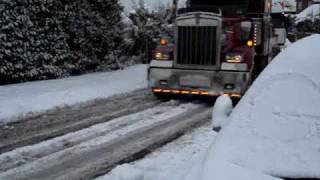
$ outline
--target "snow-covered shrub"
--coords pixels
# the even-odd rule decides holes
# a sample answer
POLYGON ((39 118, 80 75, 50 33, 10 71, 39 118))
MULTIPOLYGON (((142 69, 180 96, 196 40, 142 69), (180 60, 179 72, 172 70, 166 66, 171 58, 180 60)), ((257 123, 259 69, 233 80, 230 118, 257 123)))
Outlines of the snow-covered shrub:
POLYGON ((146 60, 149 52, 151 52, 159 41, 160 37, 172 35, 169 24, 171 15, 169 10, 163 6, 154 11, 149 11, 145 6, 142 0, 134 8, 135 11, 126 16, 121 17, 122 8, 119 4, 118 0, 79 0, 75 1, 57 0, 2 0, 0 6, 0 84, 34 80, 57 78, 84 73, 91 71, 111 70, 120 69, 124 67, 141 61, 142 57, 146 60))
POLYGON ((76 52, 79 57, 78 64, 80 72, 94 70, 99 66, 103 66, 114 61, 114 55, 117 55, 117 49, 122 42, 120 30, 117 28, 120 21, 121 8, 119 5, 118 0, 86 0, 68 1, 60 0, 60 8, 64 9, 59 16, 62 28, 66 34, 67 41, 69 46, 72 51, 76 52))
POLYGON ((169 8, 165 6, 161 6, 156 9, 152 11, 147 8, 143 0, 140 0, 138 3, 134 1, 133 11, 129 13, 126 23, 129 19, 129 27, 131 30, 131 37, 127 38, 128 42, 129 42, 126 47, 128 54, 136 56, 140 56, 144 62, 146 62, 150 53, 156 46, 159 42, 160 38, 165 37, 169 37, 169 38, 173 36, 171 21, 172 14, 169 8))
POLYGON ((314 34, 319 34, 320 32, 320 19, 310 20, 311 19, 306 19, 306 20, 299 22, 296 26, 298 36, 301 38, 314 34))
POLYGON ((58 21, 55 17, 57 11, 54 5, 54 0, 2 0, 0 7, 0 73, 1 83, 13 82, 40 79, 55 78, 63 77, 69 70, 73 66, 67 62, 69 61, 73 61, 74 57, 72 53, 69 50, 63 31, 60 26, 58 21))
POLYGON ((114 57, 122 52, 118 48, 123 41, 118 26, 120 19, 121 8, 117 0, 79 0, 75 1, 55 0, 1 0, 0 6, 0 84, 42 79, 59 78, 70 75, 95 70, 100 66, 114 61, 114 57))
POLYGON ((301 12, 297 15, 296 16, 296 26, 299 36, 303 37, 306 36, 313 34, 319 34, 320 32, 320 4, 315 4, 310 6, 301 12))

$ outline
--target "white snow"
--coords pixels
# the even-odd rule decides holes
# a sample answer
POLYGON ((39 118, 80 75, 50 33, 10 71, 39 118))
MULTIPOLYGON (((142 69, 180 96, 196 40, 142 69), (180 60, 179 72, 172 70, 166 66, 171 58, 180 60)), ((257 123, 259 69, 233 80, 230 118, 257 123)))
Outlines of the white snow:
POLYGON ((193 131, 193 132, 183 136, 175 141, 157 150, 149 155, 143 159, 129 164, 120 165, 113 170, 108 174, 104 176, 98 178, 95 180, 178 180, 182 176, 188 172, 201 156, 203 156, 208 148, 210 144, 209 142, 213 141, 216 136, 215 132, 212 131, 208 124, 193 131))
POLYGON ((301 178, 320 178, 320 113, 319 109, 320 105, 320 53, 319 49, 320 45, 320 35, 315 35, 296 42, 283 51, 261 75, 233 111, 230 117, 230 123, 224 128, 210 148, 205 157, 194 167, 192 172, 184 180, 207 180, 217 179, 221 180, 238 179, 248 180, 257 179, 275 179, 272 177, 301 178), (258 178, 253 174, 261 174, 270 175, 270 177, 262 176, 258 178))
POLYGON ((229 96, 227 96, 223 95, 223 96, 218 97, 215 103, 212 114, 212 124, 214 129, 219 129, 224 127, 229 121, 229 116, 231 113, 233 108, 233 104, 232 101, 229 96))
POLYGON ((275 13, 282 13, 283 11, 288 12, 296 12, 296 1, 294 0, 273 0, 272 12, 275 13), (283 9, 280 3, 281 2, 283 2, 285 6, 285 8, 283 9))
MULTIPOLYGON (((254 171, 234 164, 223 161, 215 161, 217 162, 213 164, 209 167, 211 168, 200 169, 206 164, 198 165, 192 169, 188 176, 177 180, 204 180, 202 179, 211 180, 216 180, 214 179, 221 180, 279 180, 281 179, 277 178, 260 173, 254 171), (209 171, 211 170, 212 172, 209 171)), ((207 161, 204 158, 203 162, 207 161)))
POLYGON ((300 22, 308 19, 313 21, 317 18, 320 19, 320 4, 314 4, 310 6, 301 12, 296 16, 296 23, 299 23, 300 22))
POLYGON ((129 92, 138 89, 147 87, 146 73, 147 67, 146 65, 136 65, 126 69, 112 72, 96 73, 75 77, 66 78, 66 79, 31 82, 13 85, 0 86, 0 123, 7 123, 16 120, 17 117, 26 115, 31 112, 33 113, 51 109, 58 106, 71 105, 92 100, 99 98, 106 98, 118 94, 129 92))
POLYGON ((291 44, 292 46, 292 42, 288 39, 287 38, 284 46, 284 49, 290 46, 291 44))
MULTIPOLYGON (((144 128, 157 125, 165 122, 169 119, 192 110, 200 108, 201 104, 193 104, 189 103, 180 105, 174 101, 164 103, 160 106, 130 115, 118 118, 108 122, 95 125, 77 132, 72 133, 30 146, 22 147, 0 155, 0 179, 6 179, 6 177, 10 177, 18 172, 20 175, 24 172, 35 171, 42 168, 43 164, 47 166, 58 162, 61 158, 73 156, 75 154, 81 154, 81 152, 87 152, 92 149, 106 143, 119 139, 119 137, 124 137, 134 132, 136 132, 144 128)), ((199 146, 198 149, 206 149, 199 146)), ((203 140, 204 142, 207 137, 206 136, 203 140)), ((196 151, 192 148, 192 152, 196 151)))

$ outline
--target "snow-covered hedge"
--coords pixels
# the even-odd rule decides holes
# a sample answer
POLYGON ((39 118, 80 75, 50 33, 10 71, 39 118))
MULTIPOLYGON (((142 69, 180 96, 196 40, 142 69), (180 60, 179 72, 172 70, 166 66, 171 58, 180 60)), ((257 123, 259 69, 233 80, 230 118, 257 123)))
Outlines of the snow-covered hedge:
POLYGON ((320 33, 320 4, 314 4, 304 10, 296 16, 296 24, 297 30, 299 35, 303 37, 309 35, 316 33, 320 33))
POLYGON ((297 29, 299 34, 303 34, 310 33, 308 34, 320 33, 320 19, 314 19, 313 21, 309 19, 305 19, 307 20, 302 21, 297 24, 297 29))
POLYGON ((119 47, 118 43, 122 42, 119 30, 116 29, 120 19, 121 8, 117 0, 83 0, 75 1, 53 0, 2 0, 0 6, 0 84, 23 81, 56 78, 60 78, 71 74, 84 72, 97 69, 100 64, 112 64, 114 60, 110 58, 119 53, 115 47, 119 47))
POLYGON ((296 16, 296 22, 298 23, 304 21, 308 19, 312 21, 316 20, 314 19, 319 19, 320 17, 320 4, 314 4, 305 9, 296 16))
POLYGON ((128 48, 127 52, 131 55, 140 56, 145 61, 147 61, 152 50, 156 48, 159 43, 160 39, 164 37, 166 38, 173 39, 173 34, 172 21, 173 15, 168 7, 164 6, 159 6, 156 10, 151 10, 147 8, 143 0, 141 0, 137 3, 134 2, 133 9, 126 18, 129 20, 129 24, 126 24, 132 29, 131 44, 128 48))

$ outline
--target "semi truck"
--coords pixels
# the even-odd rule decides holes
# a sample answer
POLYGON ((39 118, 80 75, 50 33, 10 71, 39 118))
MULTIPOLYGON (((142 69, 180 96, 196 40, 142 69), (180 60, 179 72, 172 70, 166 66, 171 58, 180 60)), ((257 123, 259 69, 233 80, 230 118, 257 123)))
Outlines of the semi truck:
POLYGON ((272 0, 174 0, 173 7, 176 15, 174 19, 174 40, 162 39, 159 45, 153 52, 148 71, 148 78, 149 86, 155 95, 177 94, 211 96, 227 95, 233 98, 241 98, 253 81, 258 75, 270 62, 274 55, 274 48, 278 46, 272 41, 274 33, 271 20, 272 0))

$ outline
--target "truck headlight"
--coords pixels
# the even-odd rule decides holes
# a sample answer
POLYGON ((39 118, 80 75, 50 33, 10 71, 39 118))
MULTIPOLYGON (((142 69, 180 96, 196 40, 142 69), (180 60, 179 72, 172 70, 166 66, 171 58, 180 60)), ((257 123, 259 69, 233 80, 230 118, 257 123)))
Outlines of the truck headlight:
POLYGON ((243 60, 243 56, 242 55, 232 54, 228 54, 230 55, 226 55, 225 60, 226 58, 226 62, 231 63, 241 63, 243 60))
POLYGON ((156 52, 154 55, 155 60, 170 60, 170 54, 168 53, 156 52))

